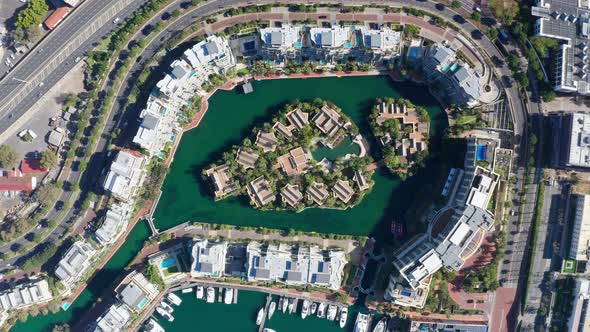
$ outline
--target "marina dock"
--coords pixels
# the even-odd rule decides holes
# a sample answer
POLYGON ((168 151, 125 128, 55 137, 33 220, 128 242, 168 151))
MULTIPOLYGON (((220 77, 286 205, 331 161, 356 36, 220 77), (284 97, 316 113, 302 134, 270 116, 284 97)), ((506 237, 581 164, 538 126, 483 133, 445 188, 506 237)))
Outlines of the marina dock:
POLYGON ((272 301, 272 295, 270 294, 268 294, 266 300, 265 306, 264 309, 263 318, 261 324, 259 325, 258 332, 262 332, 264 328, 270 305, 270 304, 272 301))

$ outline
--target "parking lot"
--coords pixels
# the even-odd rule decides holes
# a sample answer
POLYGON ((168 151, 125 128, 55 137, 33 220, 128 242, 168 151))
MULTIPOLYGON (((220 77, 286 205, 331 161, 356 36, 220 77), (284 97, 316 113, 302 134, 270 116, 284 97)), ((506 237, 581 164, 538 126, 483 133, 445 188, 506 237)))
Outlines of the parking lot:
POLYGON ((8 33, 13 27, 15 14, 19 8, 26 5, 20 0, 2 0, 0 3, 0 40, 2 45, 0 45, 0 78, 4 76, 9 68, 17 62, 19 58, 24 54, 14 53, 12 48, 10 49, 6 48, 8 41, 8 33))

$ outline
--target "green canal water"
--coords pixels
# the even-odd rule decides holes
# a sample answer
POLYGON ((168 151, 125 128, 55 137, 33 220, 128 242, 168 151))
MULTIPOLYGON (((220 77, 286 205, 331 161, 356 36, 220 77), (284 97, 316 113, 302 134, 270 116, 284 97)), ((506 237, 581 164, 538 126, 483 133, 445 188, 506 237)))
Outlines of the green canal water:
POLYGON ((326 146, 321 146, 314 151, 312 153, 314 159, 319 162, 324 158, 326 158, 331 161, 341 158, 349 154, 360 155, 360 149, 359 145, 353 142, 350 136, 348 136, 332 149, 326 146))
MULTIPOLYGON (((432 119, 431 132, 435 142, 447 126, 446 116, 435 100, 427 92, 423 86, 409 83, 395 83, 385 76, 370 76, 366 77, 295 79, 253 82, 254 93, 245 95, 238 89, 217 92, 210 100, 209 109, 198 127, 185 133, 175 155, 170 172, 162 188, 163 194, 154 215, 156 226, 160 229, 167 229, 183 222, 192 221, 286 229, 357 235, 378 234, 377 225, 389 225, 392 219, 403 214, 404 210, 411 202, 413 195, 408 195, 408 186, 400 186, 401 181, 394 179, 383 170, 379 170, 373 177, 376 185, 358 206, 344 211, 314 208, 299 213, 282 211, 278 212, 261 211, 252 208, 245 197, 232 197, 216 202, 212 198, 210 187, 201 177, 202 170, 219 158, 221 154, 234 144, 239 144, 244 137, 250 134, 252 128, 269 120, 282 105, 297 99, 310 101, 318 97, 335 103, 357 124, 362 134, 367 137, 373 148, 371 154, 378 160, 378 146, 370 132, 368 117, 375 98, 388 96, 396 98, 403 97, 427 109, 432 119)), ((422 172, 418 184, 433 183, 436 172, 422 172)), ((352 149, 348 146, 338 147, 336 153, 352 149)))
MULTIPOLYGON (((247 291, 240 291, 238 295, 238 304, 227 305, 220 302, 210 304, 196 298, 194 292, 185 294, 177 293, 183 300, 182 304, 173 310, 174 322, 169 322, 162 318, 157 313, 153 315, 166 331, 193 331, 197 326, 199 331, 238 332, 257 332, 257 327, 255 323, 257 314, 260 308, 264 307, 267 294, 247 291)), ((300 314, 302 301, 299 301, 297 314, 284 314, 277 309, 271 320, 266 320, 265 326, 279 332, 291 332, 312 331, 333 332, 352 331, 353 326, 357 311, 355 307, 349 308, 350 312, 345 329, 340 329, 337 322, 318 318, 314 315, 302 320, 300 314)), ((273 300, 278 302, 278 297, 274 296, 273 300)))
MULTIPOLYGON (((255 93, 247 95, 234 91, 220 91, 210 99, 210 109, 199 127, 184 134, 163 189, 163 194, 155 214, 157 228, 165 229, 186 221, 196 221, 279 228, 291 228, 299 230, 374 236, 378 238, 388 236, 391 220, 402 216, 415 197, 416 188, 434 183, 439 173, 440 166, 436 157, 416 176, 403 182, 394 179, 382 170, 376 171, 374 188, 357 207, 346 211, 310 209, 301 213, 281 212, 265 212, 252 209, 244 199, 232 198, 218 202, 213 202, 209 189, 200 176, 202 169, 217 159, 227 147, 240 142, 253 126, 267 121, 281 105, 295 99, 310 100, 318 97, 335 102, 359 127, 362 134, 368 138, 373 148, 372 155, 378 160, 377 144, 370 134, 367 118, 375 98, 384 96, 409 98, 413 103, 427 108, 432 118, 431 133, 431 150, 435 152, 440 149, 440 137, 447 125, 446 115, 423 86, 406 83, 395 83, 383 76, 349 78, 297 79, 254 82, 255 93)), ((149 229, 143 221, 135 226, 124 244, 95 277, 68 310, 45 316, 30 317, 25 323, 16 323, 11 332, 50 331, 54 324, 68 324, 72 327, 123 271, 140 249, 149 235, 149 229)), ((174 313, 176 320, 172 325, 162 322, 168 331, 181 331, 198 329, 204 331, 255 331, 254 320, 257 311, 264 303, 264 294, 240 291, 239 304, 228 306, 220 304, 207 305, 187 298, 194 295, 184 294, 185 302, 174 313)), ((296 316, 277 313, 267 326, 281 332, 308 330, 312 331, 341 331, 336 324, 312 317, 302 320, 296 316)), ((352 147, 343 146, 344 151, 352 147)))

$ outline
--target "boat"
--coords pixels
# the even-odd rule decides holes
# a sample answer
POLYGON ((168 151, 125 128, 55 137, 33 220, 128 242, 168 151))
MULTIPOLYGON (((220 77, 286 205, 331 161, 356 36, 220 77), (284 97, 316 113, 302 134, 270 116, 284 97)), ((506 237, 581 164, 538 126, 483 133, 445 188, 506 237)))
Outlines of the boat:
POLYGON ((326 318, 331 321, 333 321, 336 317, 338 309, 339 308, 335 305, 330 304, 328 307, 326 318))
POLYGON ((310 311, 310 315, 315 315, 317 311, 317 302, 316 304, 315 302, 311 304, 310 311))
POLYGON ((190 293, 194 290, 193 289, 192 287, 188 288, 185 288, 180 291, 183 293, 190 293))
POLYGON ((346 324, 348 312, 348 308, 347 307, 343 307, 341 311, 339 321, 340 328, 344 328, 346 324))
POLYGON ((301 318, 304 319, 308 316, 309 312, 310 301, 306 300, 303 302, 301 313, 301 318))
POLYGON ((196 292, 196 298, 201 299, 203 299, 204 293, 204 287, 200 286, 198 286, 196 292))
POLYGON ((169 313, 171 314, 174 310, 171 305, 170 305, 163 300, 162 300, 160 304, 161 307, 169 313))
POLYGON ((209 287, 207 288, 207 292, 206 299, 207 303, 214 303, 215 301, 215 289, 213 287, 209 287))
POLYGON ((279 299, 277 307, 279 311, 282 311, 283 305, 283 297, 279 297, 279 299))
POLYGON ((288 311, 289 313, 293 313, 294 305, 294 299, 292 298, 291 297, 288 301, 288 311))
POLYGON ((286 313, 286 312, 288 308, 288 299, 286 298, 281 298, 283 299, 282 308, 282 312, 285 313, 286 313))
POLYGON ((144 329, 142 330, 145 332, 165 332, 165 330, 159 325, 157 321, 152 318, 150 318, 148 322, 144 325, 144 329))
POLYGON ((231 288, 226 288, 225 290, 224 299, 224 303, 227 304, 231 304, 233 301, 233 296, 234 290, 231 288))
POLYGON ((277 302, 272 301, 270 304, 269 308, 268 317, 270 319, 271 319, 276 309, 277 304, 275 303, 277 302))
POLYGON ((378 324, 374 327, 373 332, 385 332, 386 325, 387 321, 387 319, 388 318, 384 317, 377 323, 378 324))
POLYGON ((182 302, 182 300, 176 294, 172 293, 168 293, 167 295, 167 299, 173 304, 177 306, 179 306, 182 302))
POLYGON ((269 328, 265 328, 264 327, 263 332, 275 332, 277 331, 269 328))
POLYGON ((366 314, 359 313, 357 316, 355 323, 354 330, 352 331, 357 332, 367 332, 368 328, 368 320, 369 316, 366 314))
POLYGON ((174 317, 167 312, 166 310, 159 306, 159 307, 156 308, 156 310, 161 317, 162 315, 162 317, 170 322, 174 321, 174 317))
POLYGON ((317 315, 318 318, 324 318, 325 316, 325 305, 324 303, 320 303, 318 308, 317 315))
POLYGON ((256 321, 256 325, 260 325, 262 322, 264 315, 264 308, 261 308, 258 313, 257 316, 256 321))

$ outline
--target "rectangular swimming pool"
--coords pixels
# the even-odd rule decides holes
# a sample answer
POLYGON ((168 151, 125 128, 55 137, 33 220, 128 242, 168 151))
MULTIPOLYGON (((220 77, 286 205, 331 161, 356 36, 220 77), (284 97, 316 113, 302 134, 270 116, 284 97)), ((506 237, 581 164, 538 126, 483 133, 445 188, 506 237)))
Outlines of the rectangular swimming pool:
POLYGON ((486 158, 486 154, 487 146, 485 145, 478 145, 477 148, 477 153, 476 155, 477 161, 485 160, 486 158))
POLYGON ((175 260, 172 256, 171 258, 167 258, 166 260, 162 261, 160 265, 162 269, 163 268, 167 268, 173 265, 175 265, 175 260))

